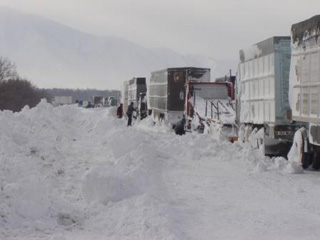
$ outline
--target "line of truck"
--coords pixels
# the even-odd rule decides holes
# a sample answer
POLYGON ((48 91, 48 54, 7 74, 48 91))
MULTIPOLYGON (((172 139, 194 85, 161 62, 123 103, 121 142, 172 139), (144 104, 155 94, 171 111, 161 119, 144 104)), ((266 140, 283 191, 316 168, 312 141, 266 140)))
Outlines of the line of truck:
POLYGON ((240 125, 239 136, 241 141, 253 140, 255 145, 261 149, 267 155, 275 155, 286 156, 292 146, 297 149, 297 154, 304 168, 308 168, 310 164, 315 169, 320 169, 320 61, 320 45, 319 41, 320 31, 320 15, 292 25, 291 30, 291 37, 273 37, 256 44, 245 50, 240 50, 240 61, 237 76, 237 118, 240 125))
POLYGON ((169 68, 152 72, 148 86, 148 91, 146 85, 146 78, 134 78, 123 83, 122 99, 124 110, 132 101, 138 110, 138 115, 147 112, 156 121, 164 121, 170 124, 174 127, 177 123, 184 119, 186 120, 186 130, 190 130, 194 128, 203 128, 204 122, 207 118, 228 122, 223 116, 228 116, 222 113, 228 112, 229 118, 235 120, 234 93, 234 86, 232 82, 226 81, 210 82, 210 69, 206 68, 188 67, 181 67, 179 68, 169 68), (197 121, 196 126, 195 125, 192 121, 197 121), (148 109, 143 111, 144 107, 148 109))
POLYGON ((154 119, 163 119, 173 124, 186 117, 186 129, 190 128, 190 121, 196 118, 204 120, 203 124, 209 121, 222 121, 226 126, 229 122, 222 118, 233 119, 238 128, 238 141, 250 141, 253 146, 262 150, 265 155, 286 156, 293 145, 298 151, 299 158, 304 168, 311 166, 315 169, 320 169, 320 31, 320 14, 291 26, 291 36, 274 36, 247 48, 239 51, 239 61, 236 79, 230 77, 223 80, 210 81, 210 69, 190 67, 180 68, 171 68, 152 72, 148 86, 148 90, 142 94, 147 97, 147 109, 154 119), (229 114, 234 116, 225 117, 229 114))

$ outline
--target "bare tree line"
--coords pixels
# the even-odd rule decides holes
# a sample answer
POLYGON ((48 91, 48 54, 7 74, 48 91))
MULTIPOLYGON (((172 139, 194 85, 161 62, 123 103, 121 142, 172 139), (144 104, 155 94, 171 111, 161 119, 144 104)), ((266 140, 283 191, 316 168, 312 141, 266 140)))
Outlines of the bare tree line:
POLYGON ((16 112, 20 111, 23 107, 27 105, 30 107, 34 107, 39 103, 41 99, 47 97, 45 91, 39 89, 28 80, 20 77, 17 72, 14 64, 10 60, 6 58, 0 57, 0 110, 10 110, 16 112))
POLYGON ((27 105, 31 108, 37 105, 41 100, 41 99, 46 98, 49 103, 54 96, 72 96, 74 103, 76 100, 91 101, 94 96, 98 96, 107 97, 111 96, 118 97, 120 93, 118 90, 108 90, 86 89, 60 89, 56 88, 52 89, 40 89, 36 87, 33 83, 26 79, 24 79, 19 76, 15 65, 8 59, 0 56, 0 110, 10 110, 15 112, 19 112, 23 107, 27 105))

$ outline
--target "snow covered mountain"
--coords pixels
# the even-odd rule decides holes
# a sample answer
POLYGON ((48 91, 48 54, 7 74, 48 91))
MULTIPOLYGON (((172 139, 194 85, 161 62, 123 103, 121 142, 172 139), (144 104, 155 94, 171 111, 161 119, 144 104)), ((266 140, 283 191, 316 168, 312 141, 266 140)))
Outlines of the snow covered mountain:
POLYGON ((16 64, 20 75, 27 78, 33 82, 39 87, 50 88, 54 87, 77 88, 120 89, 122 82, 137 76, 144 76, 148 77, 151 71, 157 70, 169 67, 180 67, 184 66, 207 67, 211 68, 212 74, 212 79, 225 75, 229 68, 234 68, 235 62, 226 63, 217 61, 207 57, 191 55, 182 55, 166 49, 149 49, 126 40, 114 37, 101 37, 88 34, 47 19, 42 17, 23 13, 7 8, 0 8, 0 56, 7 57, 16 64))

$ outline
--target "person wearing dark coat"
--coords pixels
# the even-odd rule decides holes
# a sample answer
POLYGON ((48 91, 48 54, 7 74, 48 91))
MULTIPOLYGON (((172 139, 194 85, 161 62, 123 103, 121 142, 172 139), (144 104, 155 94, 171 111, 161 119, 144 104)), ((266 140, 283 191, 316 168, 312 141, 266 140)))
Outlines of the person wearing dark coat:
POLYGON ((177 123, 174 129, 174 130, 177 135, 181 135, 185 134, 185 126, 186 120, 184 116, 183 116, 182 120, 177 123))
POLYGON ((117 109, 117 116, 118 118, 122 118, 123 114, 123 104, 121 103, 119 107, 117 109))
POLYGON ((132 120, 132 116, 134 111, 136 111, 136 109, 134 107, 134 103, 132 102, 131 101, 130 105, 129 105, 126 113, 128 117, 128 122, 127 126, 131 126, 132 120))

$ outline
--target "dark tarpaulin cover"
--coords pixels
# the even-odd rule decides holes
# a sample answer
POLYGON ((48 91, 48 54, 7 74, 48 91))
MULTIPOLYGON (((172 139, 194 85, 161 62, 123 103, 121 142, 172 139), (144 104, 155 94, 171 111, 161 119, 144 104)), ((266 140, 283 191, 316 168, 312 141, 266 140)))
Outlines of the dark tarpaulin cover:
POLYGON ((301 44, 305 36, 309 34, 315 33, 315 37, 317 42, 320 32, 320 15, 316 15, 316 16, 306 20, 292 25, 291 31, 292 33, 292 37, 293 43, 296 43, 301 44))

